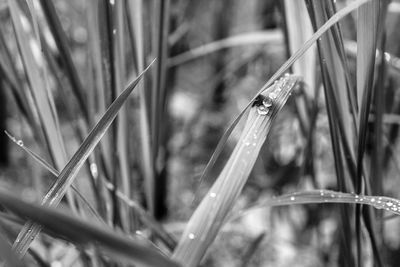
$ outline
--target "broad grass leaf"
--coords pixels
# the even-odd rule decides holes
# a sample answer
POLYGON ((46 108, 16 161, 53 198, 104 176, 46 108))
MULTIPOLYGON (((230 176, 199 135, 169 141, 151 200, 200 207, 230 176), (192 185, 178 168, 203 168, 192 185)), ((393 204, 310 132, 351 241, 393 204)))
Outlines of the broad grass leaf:
POLYGON ((208 248, 213 241, 245 184, 271 127, 273 121, 287 100, 299 78, 291 75, 287 75, 278 81, 266 91, 264 95, 259 97, 249 111, 249 115, 241 136, 235 148, 223 169, 217 179, 199 205, 190 219, 172 257, 186 266, 197 266, 208 248))

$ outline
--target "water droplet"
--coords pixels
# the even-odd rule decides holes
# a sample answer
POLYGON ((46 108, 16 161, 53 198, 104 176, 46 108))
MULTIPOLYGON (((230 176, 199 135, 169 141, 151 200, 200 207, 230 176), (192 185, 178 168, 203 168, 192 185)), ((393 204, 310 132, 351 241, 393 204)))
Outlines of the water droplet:
POLYGON ((369 201, 374 202, 375 202, 375 198, 373 198, 369 201))
POLYGON ((97 178, 98 176, 98 171, 97 164, 93 163, 91 163, 90 166, 90 171, 93 177, 97 178))
POLYGON ((113 29, 113 34, 115 35, 117 31, 116 29, 113 29))
POLYGON ((267 99, 266 97, 263 101, 263 105, 268 108, 272 106, 273 103, 271 99, 267 97, 267 99))
POLYGON ((321 189, 320 194, 322 196, 324 196, 324 193, 321 189))
POLYGON ((275 92, 271 92, 269 95, 269 99, 270 98, 273 100, 277 98, 277 94, 275 92))
POLYGON ((332 199, 333 198, 336 196, 333 194, 330 195, 332 199))
POLYGON ((17 143, 17 145, 22 146, 20 147, 24 146, 24 144, 22 140, 18 140, 17 143))
POLYGON ((115 0, 110 0, 110 4, 113 5, 115 4, 115 0))
POLYGON ((386 61, 390 61, 391 59, 391 55, 389 53, 385 52, 384 55, 384 57, 386 61))
POLYGON ((358 199, 360 197, 357 195, 355 195, 355 198, 358 199))
POLYGON ((188 238, 192 240, 195 239, 195 235, 192 233, 191 232, 188 236, 188 238))
POLYGON ((215 198, 217 194, 215 192, 211 192, 210 195, 211 198, 215 198))
POLYGON ((142 235, 142 232, 140 230, 136 230, 135 233, 138 235, 142 235))
POLYGON ((294 201, 295 199, 294 195, 293 197, 292 195, 290 198, 291 201, 294 201))
POLYGON ((386 205, 390 207, 394 204, 392 202, 390 202, 386 203, 386 205))
POLYGON ((263 105, 261 105, 257 107, 257 111, 259 115, 267 115, 269 112, 269 108, 268 108, 263 105))

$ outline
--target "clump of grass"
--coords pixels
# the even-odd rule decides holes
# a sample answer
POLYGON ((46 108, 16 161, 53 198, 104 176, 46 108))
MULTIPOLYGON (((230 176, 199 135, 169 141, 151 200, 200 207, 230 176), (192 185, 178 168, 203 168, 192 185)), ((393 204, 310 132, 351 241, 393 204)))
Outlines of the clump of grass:
MULTIPOLYGON (((0 3, 0 19, 8 18, 16 40, 7 37, 7 24, 0 26, 0 83, 9 88, 20 112, 43 149, 38 155, 26 145, 7 133, 11 139, 55 177, 40 206, 23 202, 5 192, 0 192, 0 203, 19 218, 0 211, 0 256, 14 266, 22 265, 20 259, 27 253, 34 255, 38 262, 46 262, 29 246, 42 230, 75 245, 81 252, 80 260, 91 266, 105 266, 110 264, 160 266, 198 266, 225 223, 256 207, 266 207, 307 204, 341 203, 339 213, 334 220, 340 224, 340 235, 338 262, 351 266, 364 264, 362 252, 370 245, 376 266, 382 266, 383 233, 379 226, 383 210, 400 216, 400 200, 387 197, 383 177, 386 171, 383 159, 385 141, 395 148, 393 127, 389 138, 385 137, 385 96, 380 87, 385 87, 389 69, 398 75, 398 57, 385 51, 386 38, 384 25, 389 5, 385 1, 363 0, 352 1, 337 12, 342 2, 309 0, 292 3, 287 0, 278 12, 284 22, 285 39, 278 28, 226 36, 233 19, 225 20, 219 39, 171 56, 171 48, 175 42, 185 41, 188 25, 175 27, 177 21, 190 19, 188 7, 201 8, 191 1, 184 9, 173 1, 88 1, 84 3, 89 41, 85 42, 86 82, 74 60, 74 52, 54 3, 47 1, 7 1, 3 7, 0 3), (184 71, 217 53, 218 58, 230 59, 236 50, 247 46, 262 50, 262 44, 274 45, 284 43, 289 57, 245 106, 221 138, 205 169, 201 179, 210 177, 232 133, 242 121, 246 120, 237 144, 214 182, 188 221, 178 242, 166 229, 161 219, 166 215, 167 197, 184 194, 167 188, 168 179, 175 182, 176 177, 169 176, 170 159, 169 100, 175 89, 171 69, 184 71), (261 166, 255 166, 274 121, 292 91, 295 91, 294 109, 300 125, 303 144, 300 158, 292 161, 299 166, 301 181, 295 186, 307 185, 310 177, 314 188, 320 188, 320 179, 315 170, 317 163, 324 162, 315 156, 318 117, 327 115, 334 170, 334 190, 317 189, 286 194, 293 189, 280 186, 281 195, 260 201, 261 194, 272 189, 259 186, 256 204, 245 210, 230 214, 254 168, 260 173, 261 166), (353 51, 338 22, 357 9, 357 50, 353 51), (69 143, 62 128, 69 123, 79 147, 68 161, 69 143), (69 207, 74 215, 66 215, 55 209, 66 194, 69 207), (89 185, 73 184, 79 171, 85 169, 89 185), (12 247, 8 244, 16 234, 5 222, 22 227, 12 247), (129 101, 128 97, 136 86, 139 92, 138 101, 129 101), (56 102, 57 96, 72 94, 73 98, 65 98, 63 106, 56 102), (370 154, 368 141, 372 135, 376 141, 370 154), (157 61, 148 72, 148 59, 155 57, 157 61), (125 88, 129 72, 134 78, 125 88), (14 53, 22 64, 13 64, 14 53), (96 219, 96 223, 90 224, 83 219, 96 219), (290 68, 294 75, 284 75, 290 68), (66 123, 64 116, 75 121, 66 123), (28 219, 24 226, 21 218, 28 219), (362 240, 369 241, 365 247, 362 240)), ((254 238, 241 262, 248 264, 257 246, 261 246, 265 236, 265 231, 254 238)), ((212 69, 224 74, 231 69, 218 61, 212 69)), ((233 92, 223 77, 224 95, 233 92)), ((229 14, 236 8, 232 4, 229 14)))

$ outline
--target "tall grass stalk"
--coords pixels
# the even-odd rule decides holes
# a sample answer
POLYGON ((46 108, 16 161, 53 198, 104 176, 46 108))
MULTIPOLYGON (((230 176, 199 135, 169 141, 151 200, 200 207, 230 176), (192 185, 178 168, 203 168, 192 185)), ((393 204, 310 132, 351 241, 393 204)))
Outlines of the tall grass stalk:
MULTIPOLYGON (((134 80, 130 82, 126 88, 112 104, 81 145, 77 151, 60 173, 57 179, 53 184, 44 197, 42 201, 42 205, 49 206, 57 206, 64 195, 66 190, 71 184, 75 178, 78 172, 90 154, 103 136, 110 125, 115 118, 118 112, 143 75, 148 69, 148 68, 134 80)), ((20 257, 24 256, 30 245, 41 230, 41 226, 29 220, 22 229, 14 243, 13 247, 20 257)))
MULTIPOLYGON (((52 99, 52 95, 48 87, 48 81, 42 56, 43 55, 39 55, 39 58, 35 58, 33 47, 28 45, 32 42, 37 45, 32 37, 29 37, 29 35, 23 27, 21 19, 23 16, 18 5, 14 0, 9 2, 10 11, 15 33, 17 38, 17 42, 23 62, 24 62, 25 73, 29 82, 30 92, 34 100, 36 110, 37 110, 40 122, 51 157, 53 162, 58 169, 62 169, 67 162, 67 156, 64 144, 60 131, 60 127, 58 121, 58 116, 54 106, 54 100, 52 99)), ((74 200, 71 195, 69 195, 70 207, 76 212, 74 200)), ((34 25, 36 36, 38 37, 37 25, 34 25)))
POLYGON ((251 171, 269 131, 276 116, 287 100, 296 83, 298 78, 294 76, 285 76, 268 89, 264 94, 259 97, 250 109, 246 124, 239 139, 238 143, 216 181, 203 199, 190 219, 174 253, 172 258, 188 266, 197 266, 207 249, 215 238, 230 211, 239 195, 251 171))

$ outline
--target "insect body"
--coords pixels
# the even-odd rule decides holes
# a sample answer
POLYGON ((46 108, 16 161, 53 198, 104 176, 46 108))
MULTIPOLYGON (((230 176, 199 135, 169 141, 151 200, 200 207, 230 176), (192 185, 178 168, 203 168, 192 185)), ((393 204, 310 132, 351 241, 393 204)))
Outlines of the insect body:
POLYGON ((255 100, 252 105, 253 107, 256 106, 258 114, 263 115, 267 115, 269 112, 272 105, 272 100, 267 96, 265 96, 261 94, 259 94, 255 100))
POLYGON ((264 96, 263 94, 259 94, 252 104, 252 107, 257 107, 257 110, 258 114, 263 115, 267 115, 270 111, 271 108, 273 104, 273 98, 272 100, 271 96, 264 96))
POLYGON ((267 115, 271 113, 274 107, 279 106, 281 102, 285 102, 282 100, 286 100, 297 81, 298 77, 291 75, 287 74, 278 80, 270 87, 266 90, 268 93, 258 95, 252 104, 252 107, 257 107, 257 111, 259 115, 267 115))
POLYGON ((267 97, 261 94, 259 94, 254 101, 252 105, 252 107, 256 106, 257 107, 261 106, 261 104, 262 106, 264 101, 267 97))

